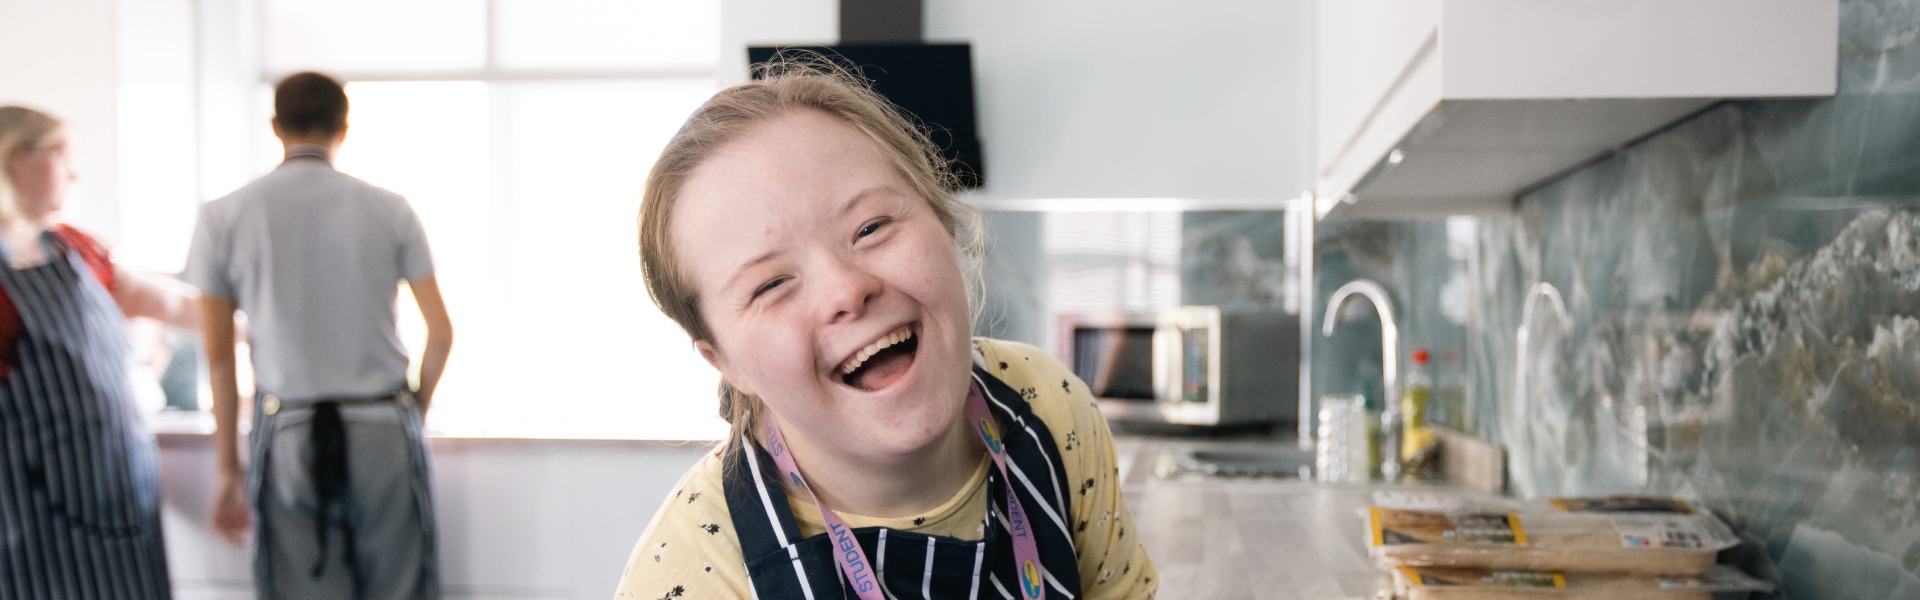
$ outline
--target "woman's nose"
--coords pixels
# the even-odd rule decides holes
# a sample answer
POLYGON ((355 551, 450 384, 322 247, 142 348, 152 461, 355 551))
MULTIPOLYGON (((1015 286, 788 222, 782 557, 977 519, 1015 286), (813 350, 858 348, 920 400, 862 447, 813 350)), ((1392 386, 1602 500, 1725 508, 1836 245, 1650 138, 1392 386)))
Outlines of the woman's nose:
POLYGON ((828 285, 822 286, 826 295, 825 311, 828 323, 838 323, 857 319, 862 316, 875 298, 882 293, 884 285, 880 278, 869 272, 853 261, 846 259, 837 259, 830 262, 827 269, 828 285))

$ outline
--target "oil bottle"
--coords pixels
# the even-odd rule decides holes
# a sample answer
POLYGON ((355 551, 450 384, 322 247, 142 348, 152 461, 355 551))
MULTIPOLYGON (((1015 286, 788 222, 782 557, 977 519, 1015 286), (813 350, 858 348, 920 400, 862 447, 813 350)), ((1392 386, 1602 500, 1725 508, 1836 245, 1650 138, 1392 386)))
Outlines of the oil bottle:
POLYGON ((1433 380, 1429 372, 1430 353, 1426 348, 1415 348, 1412 357, 1412 365, 1405 377, 1400 398, 1403 428, 1400 445, 1400 454, 1403 461, 1412 459, 1431 442, 1432 437, 1427 428, 1427 412, 1432 394, 1433 380))

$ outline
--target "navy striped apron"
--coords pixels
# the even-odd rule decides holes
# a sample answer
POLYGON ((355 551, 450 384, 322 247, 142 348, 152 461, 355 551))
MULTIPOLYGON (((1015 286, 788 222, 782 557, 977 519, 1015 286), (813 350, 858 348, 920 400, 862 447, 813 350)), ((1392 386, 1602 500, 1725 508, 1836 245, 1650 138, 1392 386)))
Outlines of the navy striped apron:
MULTIPOLYGON (((21 316, 24 327, 16 342, 19 362, 0 386, 0 507, 0 599, 166 599, 170 594, 160 522, 155 442, 133 407, 131 385, 127 378, 129 347, 122 311, 76 251, 71 251, 50 232, 41 237, 50 262, 21 270, 0 268, 0 281, 21 316)), ((0 260, 8 259, 1 243, 0 260)))
MULTIPOLYGON (((853 597, 833 556, 831 542, 825 534, 802 539, 779 480, 777 467, 758 444, 746 444, 730 460, 723 483, 731 518, 739 536, 753 593, 758 600, 791 599, 820 600, 853 597)), ((1007 488, 996 469, 988 469, 990 526, 981 540, 968 541, 877 527, 855 528, 854 535, 874 566, 884 594, 891 600, 1020 597, 1013 547, 1005 515, 1007 488)), ((1051 433, 1016 391, 977 366, 972 373, 987 396, 989 408, 1004 425, 1009 472, 1014 473, 1016 493, 1033 520, 1048 597, 1073 600, 1081 593, 1077 557, 1067 523, 1072 515, 1064 467, 1051 433)))

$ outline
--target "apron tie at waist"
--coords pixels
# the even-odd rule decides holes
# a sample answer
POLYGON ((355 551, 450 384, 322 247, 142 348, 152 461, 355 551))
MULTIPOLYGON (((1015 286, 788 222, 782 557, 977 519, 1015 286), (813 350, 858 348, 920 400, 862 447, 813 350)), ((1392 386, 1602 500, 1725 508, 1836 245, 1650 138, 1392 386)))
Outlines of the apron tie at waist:
POLYGON ((404 406, 412 406, 414 402, 414 395, 409 389, 398 392, 380 395, 356 397, 328 397, 300 400, 287 400, 272 394, 265 394, 260 397, 261 409, 269 416, 284 410, 292 410, 313 407, 322 402, 328 402, 344 406, 397 402, 404 406))
POLYGON ((322 401, 313 404, 310 439, 312 454, 310 472, 317 497, 318 505, 315 517, 315 533, 319 547, 319 552, 312 570, 312 576, 317 578, 323 574, 328 557, 328 525, 336 508, 339 513, 338 521, 343 528, 347 565, 350 573, 354 571, 354 530, 350 520, 346 518, 345 494, 348 481, 347 444, 345 425, 340 413, 341 401, 322 401))
MULTIPOLYGON (((358 579, 355 557, 355 533, 346 499, 349 476, 347 457, 348 443, 345 424, 340 412, 341 406, 398 401, 410 405, 412 397, 410 391, 378 396, 322 399, 301 403, 312 407, 309 441, 312 455, 309 472, 316 493, 315 534, 320 549, 310 575, 318 579, 324 572, 329 555, 328 524, 337 522, 342 527, 347 569, 354 579, 358 579)), ((284 409, 288 403, 268 394, 266 400, 273 412, 284 409)))

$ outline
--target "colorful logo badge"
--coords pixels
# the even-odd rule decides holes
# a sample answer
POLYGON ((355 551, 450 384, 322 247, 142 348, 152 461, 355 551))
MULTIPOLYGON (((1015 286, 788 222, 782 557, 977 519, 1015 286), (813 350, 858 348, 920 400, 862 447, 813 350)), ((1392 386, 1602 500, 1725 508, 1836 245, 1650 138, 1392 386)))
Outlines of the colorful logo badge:
POLYGON ((1022 563, 1021 577, 1024 596, 1028 598, 1038 598, 1043 593, 1040 570, 1033 561, 1026 561, 1022 563))
POLYGON ((980 433, 990 452, 994 454, 1000 454, 1002 450, 999 437, 995 428, 990 419, 981 419, 977 422, 980 433))

